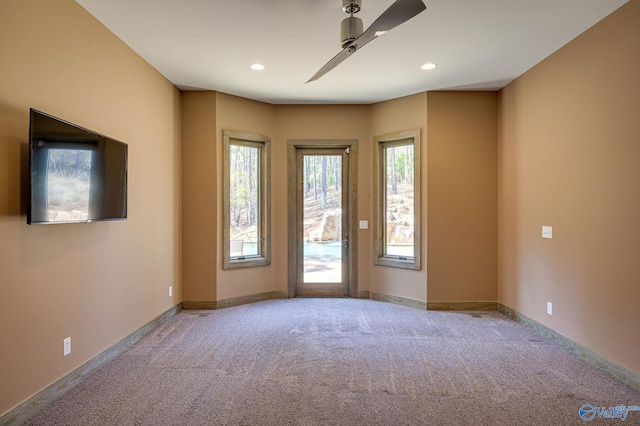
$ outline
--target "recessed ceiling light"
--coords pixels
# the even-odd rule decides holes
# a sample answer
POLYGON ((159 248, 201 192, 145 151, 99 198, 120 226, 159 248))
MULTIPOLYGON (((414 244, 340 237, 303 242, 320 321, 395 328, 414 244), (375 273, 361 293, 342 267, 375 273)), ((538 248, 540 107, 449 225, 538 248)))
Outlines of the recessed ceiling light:
POLYGON ((426 70, 431 70, 436 68, 437 66, 437 64, 433 63, 426 63, 421 66, 421 69, 426 70))
POLYGON ((265 68, 265 66, 261 64, 257 63, 255 63, 250 66, 251 68, 252 69, 257 71, 266 69, 265 68))

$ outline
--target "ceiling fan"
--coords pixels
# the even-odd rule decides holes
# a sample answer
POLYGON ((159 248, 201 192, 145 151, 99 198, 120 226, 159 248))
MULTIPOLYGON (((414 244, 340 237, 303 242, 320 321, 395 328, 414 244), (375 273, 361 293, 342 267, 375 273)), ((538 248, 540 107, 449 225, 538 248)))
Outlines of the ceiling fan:
POLYGON ((387 32, 414 17, 426 9, 422 0, 397 0, 375 20, 367 30, 363 32, 363 21, 353 15, 361 10, 361 0, 342 0, 343 4, 343 10, 351 16, 344 19, 341 24, 341 37, 343 50, 336 55, 308 80, 305 84, 317 80, 330 71, 370 41, 387 32))

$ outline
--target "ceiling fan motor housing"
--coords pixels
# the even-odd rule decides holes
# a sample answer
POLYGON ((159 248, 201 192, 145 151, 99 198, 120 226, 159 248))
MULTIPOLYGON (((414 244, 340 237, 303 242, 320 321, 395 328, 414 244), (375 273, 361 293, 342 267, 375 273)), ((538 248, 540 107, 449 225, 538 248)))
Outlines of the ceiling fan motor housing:
POLYGON ((359 18, 351 16, 352 17, 345 18, 341 23, 341 43, 343 49, 345 48, 355 40, 362 34, 363 30, 363 21, 359 18))
POLYGON ((343 6, 343 11, 349 14, 358 13, 361 9, 361 0, 342 0, 343 6))

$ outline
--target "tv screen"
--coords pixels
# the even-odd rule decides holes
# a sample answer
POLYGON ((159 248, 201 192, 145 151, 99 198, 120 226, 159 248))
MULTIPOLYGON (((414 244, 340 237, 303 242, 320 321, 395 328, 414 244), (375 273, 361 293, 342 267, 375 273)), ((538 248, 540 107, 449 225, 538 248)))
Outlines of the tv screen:
POLYGON ((127 219, 127 144, 121 142, 54 117, 31 108, 30 113, 29 163, 30 169, 30 200, 27 210, 27 224, 69 223, 127 219))

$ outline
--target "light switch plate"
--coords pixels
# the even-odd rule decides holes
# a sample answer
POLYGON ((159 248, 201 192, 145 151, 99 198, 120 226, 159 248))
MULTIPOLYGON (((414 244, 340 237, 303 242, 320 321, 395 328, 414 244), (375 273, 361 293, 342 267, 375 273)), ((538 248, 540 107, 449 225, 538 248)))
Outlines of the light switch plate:
POLYGON ((70 354, 71 352, 71 337, 69 337, 63 340, 63 356, 66 356, 70 354))
POLYGON ((552 239, 552 227, 550 226, 542 226, 542 238, 552 239))
POLYGON ((368 229, 368 221, 366 220, 360 220, 359 223, 359 228, 362 229, 368 229))

